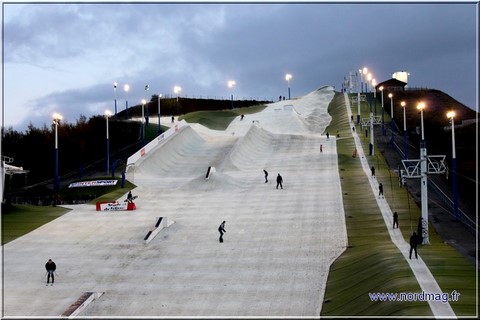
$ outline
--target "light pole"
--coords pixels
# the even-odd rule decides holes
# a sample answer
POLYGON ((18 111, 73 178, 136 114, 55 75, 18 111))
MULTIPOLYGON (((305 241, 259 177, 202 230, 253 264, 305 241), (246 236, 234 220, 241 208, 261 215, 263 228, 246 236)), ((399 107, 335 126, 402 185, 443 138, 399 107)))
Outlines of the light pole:
POLYGON ((58 159, 58 127, 63 117, 59 114, 54 112, 53 117, 53 122, 55 130, 55 148, 54 152, 55 162, 55 169, 54 188, 54 192, 56 195, 59 191, 59 180, 58 159))
POLYGON ((366 81, 367 92, 369 91, 368 88, 368 86, 372 79, 372 75, 373 74, 369 73, 367 75, 367 83, 366 81))
POLYGON ((146 100, 144 99, 141 100, 142 104, 142 121, 141 119, 142 132, 141 136, 142 144, 145 144, 145 120, 144 109, 146 102, 146 100))
POLYGON ((108 110, 105 111, 106 127, 106 171, 108 176, 110 168, 109 165, 110 160, 109 149, 109 117, 112 115, 110 111, 108 110))
POLYGON ((115 82, 113 83, 114 91, 114 102, 115 120, 117 120, 117 84, 118 86, 117 82, 115 82))
POLYGON ((369 151, 369 155, 373 156, 374 154, 374 123, 373 125, 374 119, 373 114, 371 106, 370 107, 370 140, 369 151))
POLYGON ((161 118, 161 114, 160 110, 161 106, 161 100, 162 94, 158 94, 158 135, 162 134, 161 133, 161 126, 160 122, 161 118))
MULTIPOLYGON (((145 122, 146 120, 146 125, 150 124, 149 123, 149 107, 147 107, 146 111, 145 122)), ((146 96, 147 92, 149 89, 149 85, 145 85, 145 95, 144 99, 145 101, 147 97, 146 96)))
POLYGON ((420 146, 421 178, 421 196, 422 218, 423 218, 422 225, 422 232, 423 244, 429 244, 428 225, 428 190, 427 167, 427 154, 426 145, 424 137, 424 131, 423 112, 425 105, 422 101, 417 105, 417 109, 420 110, 421 116, 421 142, 420 146))
POLYGON ((130 90, 130 86, 127 84, 124 85, 125 98, 125 102, 126 100, 125 105, 126 115, 126 119, 128 119, 128 91, 130 90))
POLYGON ((176 86, 173 88, 175 95, 176 93, 177 107, 177 113, 179 113, 179 93, 180 93, 182 89, 180 86, 176 86))
POLYGON ((381 92, 381 98, 382 114, 382 132, 385 137, 386 133, 384 122, 384 100, 383 91, 384 87, 382 86, 380 86, 379 89, 381 92))
POLYGON ((292 77, 292 75, 290 74, 286 74, 285 78, 287 82, 288 90, 288 94, 289 100, 291 99, 290 90, 290 80, 292 77))
POLYGON ((394 119, 393 108, 393 94, 391 93, 389 93, 388 96, 390 98, 391 106, 391 119, 390 124, 391 134, 391 138, 390 142, 391 142, 393 148, 394 142, 394 127, 393 123, 394 119))
POLYGON ((358 90, 359 94, 361 92, 363 92, 363 74, 362 69, 359 69, 358 73, 360 76, 360 90, 358 90))
POLYGON ((177 102, 178 104, 179 93, 181 92, 182 88, 179 86, 175 86, 174 88, 174 92, 177 96, 177 102))
MULTIPOLYGON (((363 75, 366 77, 366 76, 368 72, 368 68, 366 67, 365 66, 362 70, 363 75)), ((361 91, 363 92, 366 92, 367 91, 366 86, 367 88, 365 81, 362 82, 365 83, 365 89, 361 91)), ((367 78, 363 78, 365 79, 367 78)))
POLYGON ((376 87, 376 80, 374 79, 371 80, 372 89, 374 93, 374 115, 376 116, 376 90, 377 92, 376 87))
POLYGON ((361 116, 360 117, 361 112, 360 107, 360 103, 361 97, 360 99, 361 94, 360 96, 360 91, 358 91, 357 94, 357 124, 360 124, 360 120, 361 116))
POLYGON ((406 124, 406 102, 402 100, 401 105, 403 109, 403 125, 404 143, 404 158, 405 160, 408 159, 407 152, 408 152, 407 143, 406 124))
POLYGON ((232 90, 231 99, 231 109, 234 109, 233 94, 233 89, 236 84, 236 82, 232 80, 228 81, 228 87, 232 90))
POLYGON ((451 111, 447 113, 447 118, 451 119, 452 129, 452 155, 453 177, 453 182, 454 204, 454 208, 455 220, 458 221, 459 214, 458 209, 458 198, 457 183, 457 179, 456 158, 455 139, 454 126, 454 122, 455 112, 451 111))

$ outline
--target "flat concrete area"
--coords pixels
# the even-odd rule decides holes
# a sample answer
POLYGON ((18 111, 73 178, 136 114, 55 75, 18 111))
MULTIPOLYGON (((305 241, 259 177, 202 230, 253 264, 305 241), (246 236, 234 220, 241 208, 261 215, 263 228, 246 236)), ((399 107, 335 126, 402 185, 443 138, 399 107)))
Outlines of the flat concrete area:
POLYGON ((138 196, 136 211, 97 212, 94 205, 77 205, 71 212, 4 246, 4 317, 59 316, 85 292, 104 292, 101 296, 82 311, 79 317, 129 317, 216 316, 223 317, 268 316, 315 317, 320 315, 329 266, 345 250, 347 239, 337 161, 335 138, 327 139, 323 132, 331 120, 326 108, 334 95, 333 87, 325 87, 298 99, 273 103, 260 113, 235 119, 226 131, 209 130, 199 125, 188 126, 178 131, 160 147, 141 159, 126 176, 138 186, 132 193, 138 196), (153 229, 157 217, 167 217, 176 223, 162 230, 148 245, 143 240, 148 231, 153 229), (54 286, 45 286, 46 279, 44 265, 50 257, 57 263, 57 274, 54 286), (226 220, 224 243, 219 243, 218 225, 226 220), (279 172, 284 178, 283 189, 276 189, 275 179, 279 172), (215 167, 208 180, 204 178, 209 166, 215 167), (263 169, 269 171, 268 184, 264 179, 263 169))

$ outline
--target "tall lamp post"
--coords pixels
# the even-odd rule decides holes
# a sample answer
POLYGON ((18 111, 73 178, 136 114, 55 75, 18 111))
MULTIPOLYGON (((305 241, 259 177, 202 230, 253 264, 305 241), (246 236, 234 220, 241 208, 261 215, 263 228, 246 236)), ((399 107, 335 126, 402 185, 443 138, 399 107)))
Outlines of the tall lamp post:
POLYGON ((60 121, 64 118, 59 114, 54 112, 53 117, 53 123, 55 130, 55 148, 54 152, 55 162, 55 167, 54 188, 54 192, 56 195, 59 191, 59 185, 60 187, 59 180, 58 159, 58 127, 60 123, 60 121))
POLYGON ((459 214, 458 209, 458 199, 457 180, 456 157, 455 142, 454 123, 455 111, 451 111, 447 113, 447 118, 451 119, 452 131, 452 155, 453 177, 453 181, 454 203, 454 208, 455 220, 458 221, 459 214))
POLYGON ((372 89, 374 93, 374 114, 376 117, 376 103, 377 105, 376 100, 377 102, 376 97, 376 86, 377 82, 376 84, 376 79, 373 78, 371 81, 372 89))
POLYGON ((172 89, 174 89, 174 93, 176 94, 177 108, 177 113, 179 113, 179 93, 180 93, 182 89, 180 86, 176 86, 172 89))
POLYGON ((142 121, 141 119, 142 132, 141 136, 142 144, 145 144, 145 118, 144 109, 146 102, 146 100, 144 99, 141 100, 142 104, 142 121))
POLYGON ((231 109, 234 109, 233 94, 233 89, 236 84, 236 82, 232 80, 228 81, 228 87, 232 90, 231 97, 231 109))
POLYGON ((360 124, 361 113, 360 106, 360 102, 361 98, 360 91, 358 91, 357 94, 357 124, 360 124))
POLYGON ((118 86, 117 82, 115 82, 113 83, 114 93, 114 110, 115 120, 117 120, 117 84, 118 86))
POLYGON ((374 154, 374 123, 373 125, 374 119, 373 112, 371 106, 370 107, 370 140, 369 151, 369 155, 373 156, 374 154))
POLYGON ((389 93, 388 96, 390 98, 391 106, 391 119, 390 124, 391 134, 391 138, 390 142, 391 142, 393 148, 394 142, 394 127, 393 123, 394 119, 393 108, 393 94, 391 93, 389 93))
POLYGON ((380 86, 379 89, 381 92, 381 99, 382 115, 382 133, 385 137, 386 133, 384 122, 384 100, 383 91, 384 87, 382 86, 380 86))
POLYGON ((405 160, 408 159, 407 152, 408 152, 407 143, 406 124, 406 102, 402 100, 401 105, 403 109, 403 126, 404 144, 404 158, 405 160))
MULTIPOLYGON (((146 108, 146 110, 145 114, 146 113, 145 117, 146 125, 150 124, 149 123, 149 107, 146 108)), ((144 99, 145 101, 147 97, 146 96, 147 92, 149 89, 149 85, 145 85, 145 95, 144 99)))
POLYGON ((422 218, 423 218, 422 225, 422 232, 423 244, 429 244, 428 225, 428 190, 427 167, 427 153, 425 140, 424 135, 424 129, 423 112, 425 105, 422 101, 417 105, 417 109, 420 110, 421 116, 421 142, 420 146, 421 178, 421 196, 422 218))
POLYGON ((367 83, 366 81, 367 92, 369 91, 368 88, 369 83, 371 83, 372 79, 372 75, 373 74, 369 73, 367 75, 367 83))
POLYGON ((108 176, 110 168, 109 165, 110 160, 109 149, 109 117, 112 115, 110 111, 108 110, 105 111, 106 127, 106 171, 108 176))
POLYGON ((130 86, 127 84, 124 85, 125 98, 125 102, 126 100, 125 105, 126 115, 126 119, 128 119, 128 91, 130 90, 130 86))
POLYGON ((158 135, 162 134, 161 133, 161 126, 160 122, 161 118, 161 100, 162 94, 158 94, 158 135))
MULTIPOLYGON (((363 76, 364 76, 363 80, 365 80, 368 73, 368 68, 366 67, 365 66, 362 70, 363 76)), ((366 88, 367 86, 365 81, 362 82, 365 84, 365 89, 361 92, 367 92, 367 88, 366 88)))
POLYGON ((290 90, 290 80, 292 77, 292 75, 290 74, 286 74, 285 78, 287 82, 288 90, 288 94, 289 100, 291 99, 290 90))
POLYGON ((360 89, 358 90, 359 94, 361 92, 363 92, 363 73, 361 68, 360 70, 359 68, 358 73, 360 76, 360 89))

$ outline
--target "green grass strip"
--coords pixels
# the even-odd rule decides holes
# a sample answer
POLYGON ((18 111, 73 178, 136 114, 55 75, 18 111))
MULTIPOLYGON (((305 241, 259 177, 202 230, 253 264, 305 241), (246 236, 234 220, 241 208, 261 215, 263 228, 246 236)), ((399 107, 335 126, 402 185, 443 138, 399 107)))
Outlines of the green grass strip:
MULTIPOLYGON (((420 293, 421 289, 412 271, 402 255, 391 241, 388 230, 360 162, 359 158, 352 158, 355 143, 351 134, 351 124, 347 115, 343 93, 337 93, 329 106, 332 122, 326 130, 340 135, 337 144, 339 166, 348 235, 348 249, 332 264, 329 275, 321 315, 330 316, 433 316, 427 302, 407 302, 393 301, 389 302, 371 301, 368 293, 398 293, 403 292, 420 293)), ((459 301, 450 303, 457 316, 474 316, 476 307, 475 294, 475 267, 451 247, 443 243, 433 228, 429 228, 431 245, 420 246, 419 253, 436 279, 443 292, 451 292, 456 289, 461 295, 459 301)), ((400 229, 405 239, 409 239, 412 230, 416 230, 417 222, 421 212, 404 187, 400 188, 396 174, 388 166, 379 149, 375 147, 374 156, 367 156, 367 160, 376 167, 376 179, 384 184, 384 194, 392 210, 399 213, 400 229)), ((369 107, 362 102, 362 118, 368 117, 369 107)), ((362 138, 362 148, 368 152, 369 138, 362 138)))

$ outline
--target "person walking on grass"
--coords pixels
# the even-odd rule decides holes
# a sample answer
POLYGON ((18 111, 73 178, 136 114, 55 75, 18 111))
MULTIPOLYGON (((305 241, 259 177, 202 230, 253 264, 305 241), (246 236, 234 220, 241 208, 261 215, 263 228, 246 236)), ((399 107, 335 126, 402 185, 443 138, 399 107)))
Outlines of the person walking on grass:
POLYGON ((279 185, 281 188, 282 189, 283 189, 282 182, 283 184, 283 179, 281 175, 278 173, 276 180, 277 182, 276 188, 277 190, 279 185))
POLYGON ((265 183, 268 183, 268 173, 264 168, 263 172, 264 170, 265 179, 265 183))
POLYGON ((51 277, 52 281, 51 285, 53 285, 54 281, 54 273, 56 269, 56 265, 50 258, 45 265, 45 266, 47 273, 47 284, 45 285, 48 285, 51 277))
POLYGON ((219 242, 222 243, 223 243, 223 235, 226 231, 225 229, 225 225, 226 221, 223 221, 218 228, 219 233, 220 231, 220 235, 219 242))

